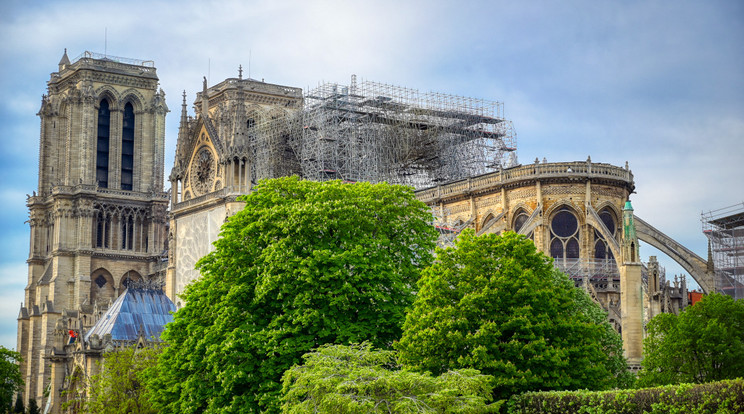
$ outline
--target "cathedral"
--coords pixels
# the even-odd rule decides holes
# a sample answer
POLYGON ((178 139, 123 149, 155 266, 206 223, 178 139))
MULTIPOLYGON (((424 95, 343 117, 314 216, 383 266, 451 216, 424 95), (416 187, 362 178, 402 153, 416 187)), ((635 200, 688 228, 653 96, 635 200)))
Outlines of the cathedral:
POLYGON ((635 216, 629 197, 635 187, 630 168, 587 161, 517 165, 512 128, 498 106, 436 94, 400 100, 415 93, 378 84, 327 87, 304 95, 301 89, 244 78, 241 73, 210 87, 205 80, 194 102, 194 116, 190 116, 184 91, 175 158, 169 177, 170 192, 164 192, 165 116, 169 112, 153 62, 119 58, 86 52, 71 61, 65 51, 41 101, 38 189, 27 200, 31 238, 26 293, 18 317, 18 351, 22 354, 23 399, 35 398, 48 412, 61 413, 67 397, 80 386, 79 377, 94 375, 101 353, 124 344, 145 344, 157 336, 173 310, 183 305, 178 297, 187 284, 199 276, 193 265, 210 251, 226 218, 243 208, 237 196, 249 193, 256 180, 296 174, 308 179, 377 180, 414 185, 417 197, 429 206, 444 244, 467 226, 480 234, 513 230, 528 237, 604 307, 624 340, 626 355, 633 364, 640 362, 643 321, 651 314, 684 308, 688 301, 684 281, 671 288, 655 264, 643 265, 637 251, 640 238, 679 260, 706 292, 713 290, 708 263, 635 216))

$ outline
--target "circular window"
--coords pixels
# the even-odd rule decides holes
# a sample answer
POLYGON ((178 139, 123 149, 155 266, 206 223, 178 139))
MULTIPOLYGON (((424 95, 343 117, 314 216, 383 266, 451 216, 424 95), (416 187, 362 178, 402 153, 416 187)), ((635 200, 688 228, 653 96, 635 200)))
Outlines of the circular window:
POLYGON ((577 232, 578 228, 578 222, 575 216, 569 211, 564 210, 556 214, 551 222, 551 226, 554 234, 559 237, 569 237, 573 235, 577 232))

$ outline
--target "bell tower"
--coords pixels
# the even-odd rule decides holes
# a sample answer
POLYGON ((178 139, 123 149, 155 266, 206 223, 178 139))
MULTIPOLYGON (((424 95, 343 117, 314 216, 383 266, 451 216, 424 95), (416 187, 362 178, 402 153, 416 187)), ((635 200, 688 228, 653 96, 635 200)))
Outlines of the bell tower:
POLYGON ((21 370, 25 383, 23 399, 35 398, 39 404, 47 405, 46 390, 54 413, 59 411, 59 394, 65 368, 54 364, 72 364, 72 355, 66 355, 54 337, 66 337, 70 329, 78 334, 94 324, 94 309, 103 309, 127 288, 129 282, 162 277, 164 271, 161 258, 166 247, 166 213, 168 197, 163 190, 165 117, 168 110, 153 62, 107 56, 86 52, 71 61, 65 50, 56 72, 52 73, 38 114, 41 122, 38 189, 27 200, 31 236, 28 262, 28 282, 18 319, 18 350, 24 358, 21 370), (78 316, 81 323, 73 326, 78 316))

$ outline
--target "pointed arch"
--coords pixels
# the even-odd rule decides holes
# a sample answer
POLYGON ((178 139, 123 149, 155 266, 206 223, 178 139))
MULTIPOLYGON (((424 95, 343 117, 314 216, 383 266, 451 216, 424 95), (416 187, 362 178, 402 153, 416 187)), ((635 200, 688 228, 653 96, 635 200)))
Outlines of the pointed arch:
POLYGON ((128 288, 130 283, 143 281, 143 277, 135 270, 129 270, 123 274, 120 278, 119 285, 119 290, 120 294, 124 292, 124 290, 128 288))
POLYGON ((144 110, 144 104, 146 100, 142 94, 138 90, 131 88, 126 90, 120 94, 121 98, 119 101, 119 106, 123 108, 127 103, 131 103, 133 105, 135 112, 140 112, 144 110))
POLYGON ((116 287, 114 279, 110 272, 104 268, 100 268, 91 273, 90 280, 91 278, 90 293, 90 303, 94 304, 97 302, 103 303, 116 298, 116 287))
POLYGON ((112 86, 108 85, 103 85, 97 89, 93 95, 97 97, 95 101, 99 103, 104 99, 108 100, 110 106, 110 110, 115 111, 120 109, 121 95, 112 86))

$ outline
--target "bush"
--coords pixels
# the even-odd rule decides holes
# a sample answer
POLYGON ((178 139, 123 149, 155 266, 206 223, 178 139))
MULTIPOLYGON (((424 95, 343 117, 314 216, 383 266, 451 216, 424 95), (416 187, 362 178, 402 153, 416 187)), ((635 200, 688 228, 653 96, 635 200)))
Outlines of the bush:
POLYGON ((507 403, 507 413, 540 414, 569 414, 573 413, 614 414, 648 413, 653 414, 712 413, 731 414, 744 412, 744 379, 739 379, 703 384, 684 384, 645 389, 596 392, 580 391, 531 392, 512 397, 507 403))

